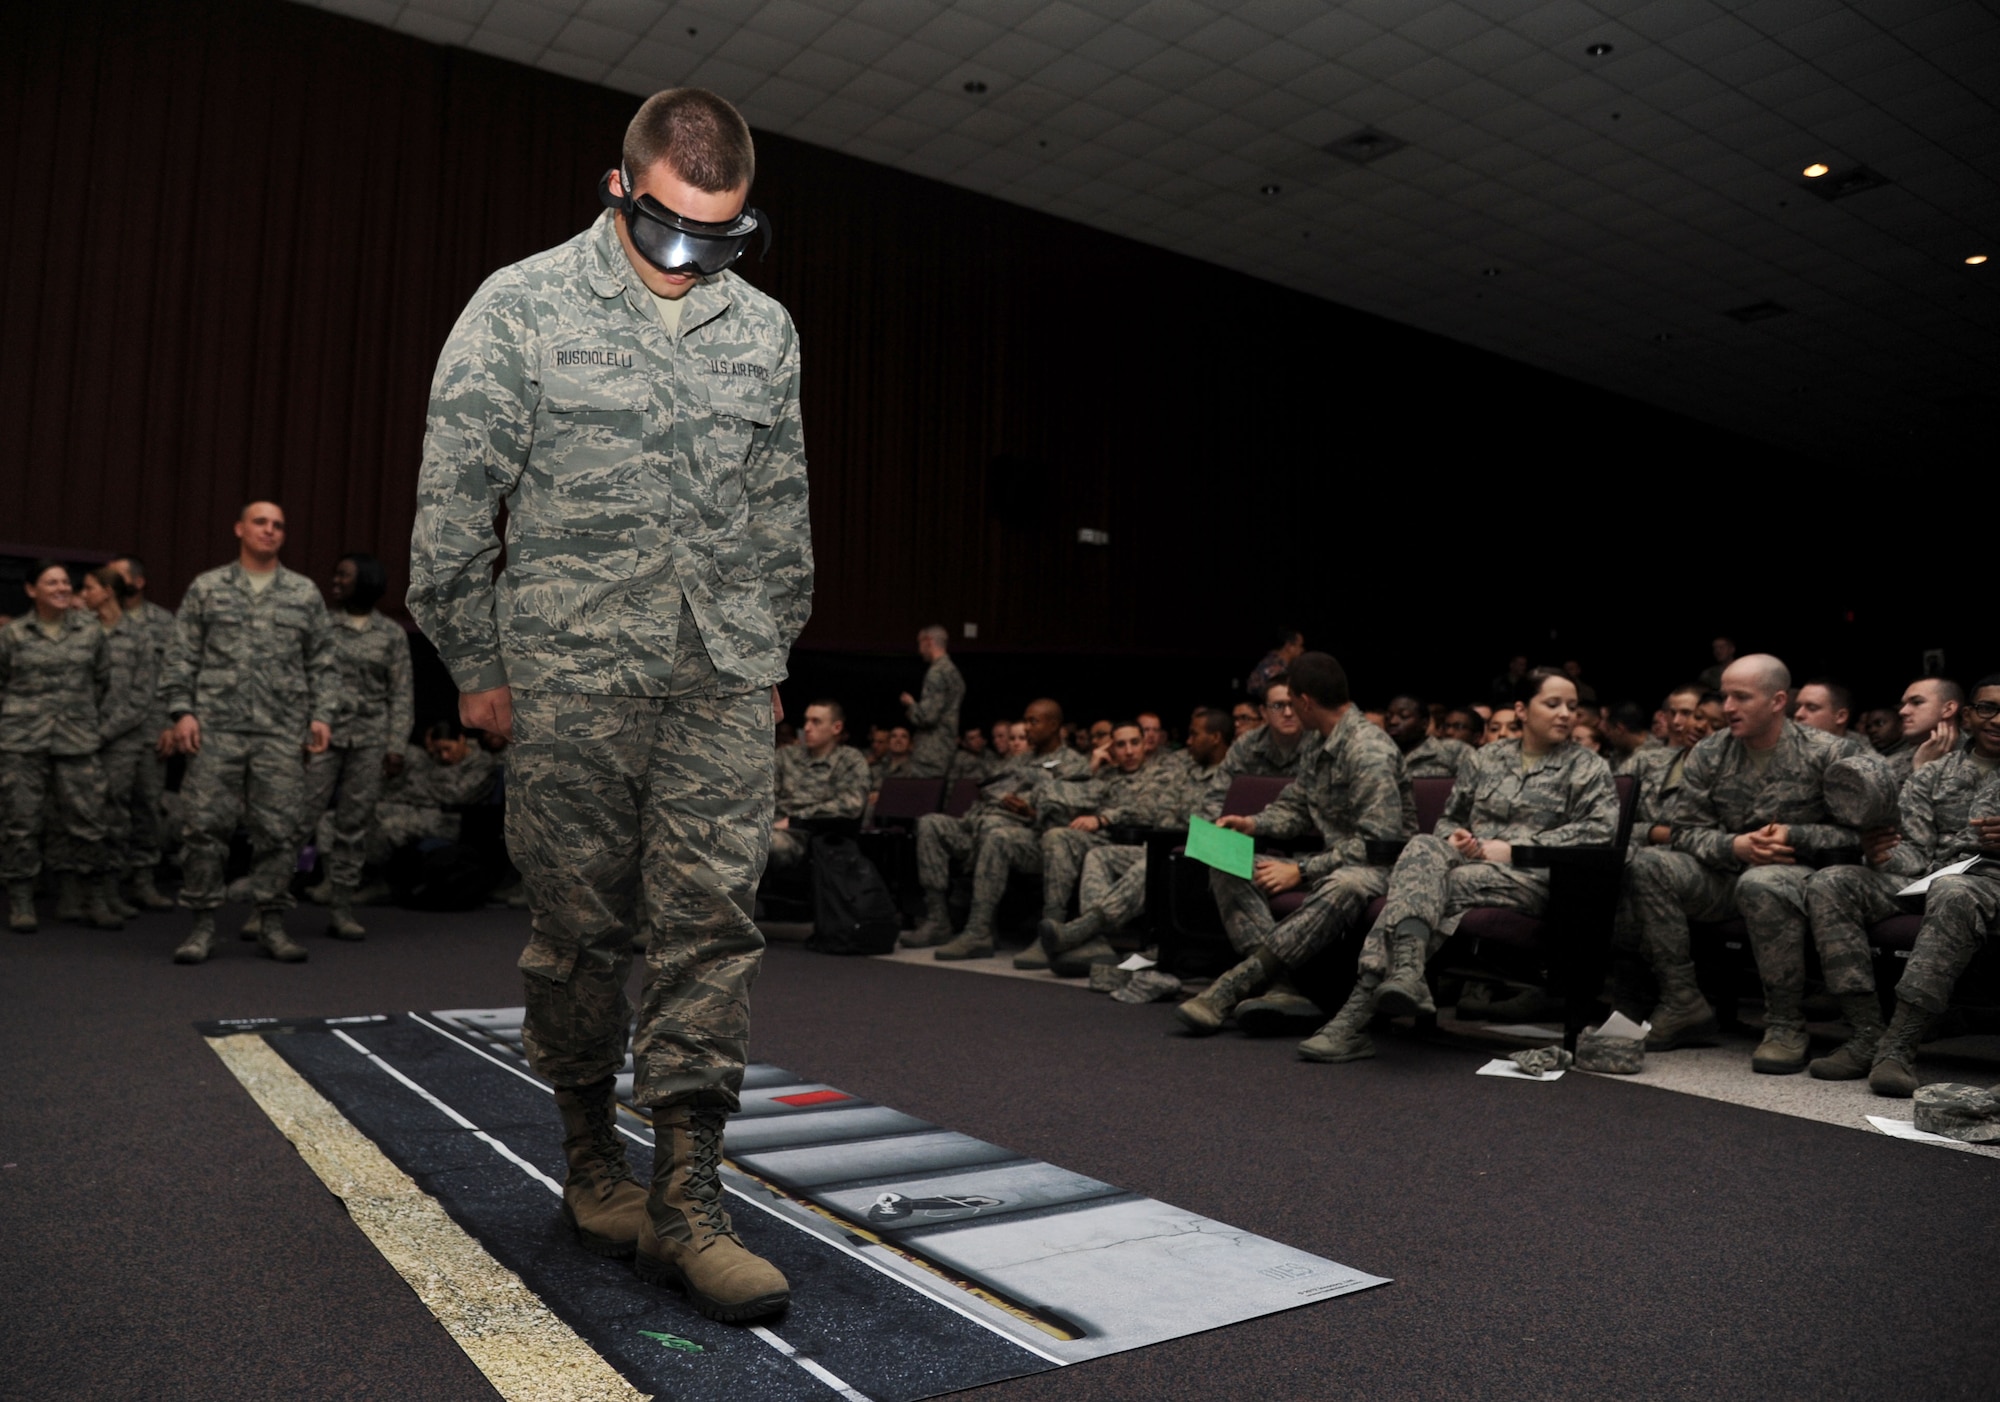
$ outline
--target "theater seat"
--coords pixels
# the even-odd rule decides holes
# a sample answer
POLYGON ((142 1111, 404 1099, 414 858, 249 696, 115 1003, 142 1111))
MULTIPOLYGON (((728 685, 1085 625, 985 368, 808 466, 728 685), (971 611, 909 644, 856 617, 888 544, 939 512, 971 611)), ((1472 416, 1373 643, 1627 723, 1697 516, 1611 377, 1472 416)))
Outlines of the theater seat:
POLYGON ((973 778, 962 778, 954 782, 943 803, 942 810, 947 816, 961 817, 970 810, 979 797, 982 782, 973 778))
POLYGON ((1869 931, 1869 940, 1872 947, 1881 952, 1907 952, 1914 948, 1916 937, 1922 923, 1922 916, 1914 914, 1899 914, 1872 926, 1869 931))
POLYGON ((871 828, 889 826, 912 827, 919 816, 938 811, 944 788, 944 780, 940 778, 887 778, 882 781, 872 816, 871 828))
MULTIPOLYGON (((1234 951, 1227 941, 1208 881, 1209 868, 1186 857, 1181 843, 1161 836, 1148 842, 1147 919, 1158 938, 1160 968, 1185 978, 1213 974, 1235 963, 1234 951)), ((1255 816, 1292 782, 1291 778, 1238 776, 1232 780, 1222 806, 1222 816, 1255 816)))

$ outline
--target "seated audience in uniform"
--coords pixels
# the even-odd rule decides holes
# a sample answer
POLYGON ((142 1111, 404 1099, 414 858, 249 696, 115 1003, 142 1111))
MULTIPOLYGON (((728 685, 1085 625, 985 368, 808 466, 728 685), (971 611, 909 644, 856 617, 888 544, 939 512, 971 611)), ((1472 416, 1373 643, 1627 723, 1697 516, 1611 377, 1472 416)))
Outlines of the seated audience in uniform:
POLYGON ((845 744, 845 711, 837 700, 819 699, 806 706, 801 742, 779 752, 774 779, 774 806, 769 865, 780 873, 801 866, 808 856, 810 839, 817 828, 841 824, 858 825, 868 802, 871 781, 867 765, 858 750, 845 744))

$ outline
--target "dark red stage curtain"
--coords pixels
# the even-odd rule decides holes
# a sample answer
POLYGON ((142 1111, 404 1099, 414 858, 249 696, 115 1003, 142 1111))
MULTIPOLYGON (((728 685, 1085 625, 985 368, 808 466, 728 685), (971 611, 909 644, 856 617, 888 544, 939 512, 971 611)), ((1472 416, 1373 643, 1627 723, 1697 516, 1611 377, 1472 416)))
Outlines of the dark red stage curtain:
MULTIPOLYGON (((1389 584, 1429 597, 1513 572, 1512 526, 1547 540, 1549 501, 1517 509, 1513 472, 1542 470, 1559 506, 1614 457, 1621 473, 1754 451, 1694 424, 1231 272, 783 138, 761 137, 757 200, 774 217, 776 249, 746 274, 788 302, 801 328, 819 582, 808 647, 905 649, 919 624, 978 622, 980 648, 1257 656, 1270 617, 1289 613, 1361 642, 1378 623, 1366 591, 1389 584), (1484 550, 1476 569, 1443 563, 1459 547, 1484 550), (1077 544, 1080 526, 1109 530, 1109 548, 1077 544)), ((74 0, 15 13, 0 60, 0 380, 12 401, 0 539, 143 553, 169 602, 192 575, 234 553, 228 527, 244 499, 275 497, 291 516, 290 562, 322 577, 342 549, 377 550, 400 598, 428 383, 440 342, 485 275, 582 227, 637 99, 274 0, 74 0)))

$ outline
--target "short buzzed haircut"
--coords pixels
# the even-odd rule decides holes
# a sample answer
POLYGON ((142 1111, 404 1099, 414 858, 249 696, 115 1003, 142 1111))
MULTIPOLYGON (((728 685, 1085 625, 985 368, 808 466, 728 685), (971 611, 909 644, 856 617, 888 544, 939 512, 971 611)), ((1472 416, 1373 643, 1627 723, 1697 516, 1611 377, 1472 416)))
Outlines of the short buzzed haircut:
POLYGON ((817 706, 825 708, 829 715, 830 720, 838 724, 844 725, 846 721, 846 715, 843 707, 840 702, 829 698, 822 698, 811 701, 808 705, 807 709, 817 706))
POLYGON ((2000 688, 2000 672, 1981 677, 1975 684, 1973 690, 1975 694, 1981 690, 1992 688, 2000 688))
POLYGON ((1347 675, 1334 656, 1323 652, 1305 652, 1293 661, 1289 669, 1289 685, 1294 697, 1307 696, 1319 705, 1328 709, 1336 709, 1349 703, 1351 697, 1347 675))
POLYGON ((1195 709, 1190 720, 1201 722, 1208 733, 1214 735, 1227 735, 1232 733, 1234 722, 1229 712, 1214 706, 1203 706, 1195 709))
POLYGON ((114 557, 114 564, 121 561, 126 565, 129 573, 133 579, 143 585, 148 577, 144 562, 140 557, 130 554, 114 557))
POLYGON ((1840 682, 1824 677, 1818 677, 1809 680, 1801 685, 1801 691, 1807 686, 1819 686, 1827 691, 1831 707, 1836 711, 1845 710, 1852 713, 1853 701, 1851 690, 1840 682))
POLYGON ((724 193, 749 185, 755 172, 755 154, 750 129, 736 108, 720 96, 701 88, 672 88, 655 94, 642 105, 629 124, 623 141, 622 162, 627 178, 636 179, 664 158, 680 180, 708 193, 724 193))
POLYGON ((1770 654, 1758 653, 1738 657, 1730 665, 1730 669, 1747 666, 1753 667, 1757 674, 1758 684, 1766 694, 1774 695, 1780 692, 1790 693, 1792 686, 1790 671, 1781 660, 1770 654))
POLYGON ((920 638, 941 647, 949 646, 949 632, 941 625, 934 624, 922 628, 919 633, 920 638))
POLYGON ((1938 687, 1938 699, 1941 704, 1957 703, 1962 705, 1965 699, 1965 693, 1957 682, 1941 676, 1929 676, 1918 678, 1911 686, 1927 682, 1935 682, 1938 687))

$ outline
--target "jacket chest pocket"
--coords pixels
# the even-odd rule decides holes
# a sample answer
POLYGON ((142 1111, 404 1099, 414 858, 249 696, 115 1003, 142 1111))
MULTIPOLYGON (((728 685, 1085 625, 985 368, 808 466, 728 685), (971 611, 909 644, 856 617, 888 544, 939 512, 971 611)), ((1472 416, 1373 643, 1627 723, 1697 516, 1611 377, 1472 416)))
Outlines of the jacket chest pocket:
POLYGON ((643 467, 647 415, 642 405, 622 401, 576 402, 550 398, 538 406, 530 465, 561 493, 570 496, 616 495, 618 485, 636 478, 643 467))
POLYGON ((734 381, 710 390, 711 419, 706 442, 700 446, 715 488, 723 495, 741 495, 743 488, 742 469, 760 435, 776 422, 770 391, 759 381, 746 377, 739 383, 734 381))
POLYGON ((550 398, 537 408, 535 438, 529 465, 534 494, 519 498, 509 526, 509 559, 526 571, 614 579, 627 578, 636 571, 638 532, 658 511, 659 486, 646 464, 647 412, 635 403, 607 400, 580 402, 550 398))

